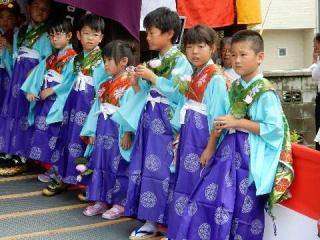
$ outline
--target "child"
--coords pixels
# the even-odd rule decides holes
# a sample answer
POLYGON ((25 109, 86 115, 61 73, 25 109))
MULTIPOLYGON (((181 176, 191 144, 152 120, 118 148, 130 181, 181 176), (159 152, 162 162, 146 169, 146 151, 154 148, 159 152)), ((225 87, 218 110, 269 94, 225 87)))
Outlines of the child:
MULTIPOLYGON (((291 156, 287 124, 282 114, 281 103, 270 82, 257 72, 264 58, 263 45, 263 39, 256 31, 244 30, 235 34, 232 39, 232 64, 241 78, 233 83, 229 92, 230 106, 230 115, 220 116, 215 119, 215 129, 211 136, 220 134, 224 128, 228 131, 210 162, 210 171, 203 177, 194 191, 184 212, 182 220, 175 239, 246 239, 259 240, 263 238, 264 226, 264 208, 267 196, 272 190, 279 159, 286 155, 286 161, 290 163, 291 156), (281 154, 282 147, 284 155, 281 154)), ((213 145, 207 145, 210 152, 214 152, 213 145)))
POLYGON ((13 48, 13 54, 15 57, 15 62, 12 76, 4 102, 0 127, 0 135, 4 137, 5 141, 4 148, 2 151, 20 156, 26 156, 30 148, 31 130, 28 125, 27 118, 29 106, 29 103, 25 97, 24 92, 20 90, 21 86, 26 79, 28 73, 33 68, 43 59, 50 55, 52 51, 51 45, 46 32, 46 22, 49 16, 51 5, 51 0, 28 0, 28 10, 30 14, 30 23, 21 27, 14 35, 13 48))
MULTIPOLYGON (((157 231, 155 223, 166 223, 166 218, 170 172, 169 168, 173 158, 172 149, 171 149, 174 136, 173 130, 170 124, 170 116, 176 105, 179 93, 177 88, 173 87, 174 81, 172 72, 176 71, 183 75, 191 75, 192 69, 184 55, 173 45, 178 35, 180 27, 180 21, 177 13, 172 11, 168 8, 162 7, 151 12, 145 17, 144 24, 147 34, 147 39, 150 50, 158 50, 160 53, 158 60, 148 62, 153 71, 142 65, 136 66, 135 75, 148 81, 150 84, 143 80, 139 81, 140 92, 145 93, 145 98, 139 100, 146 103, 140 119, 132 153, 129 174, 129 180, 126 210, 126 215, 138 217, 136 218, 147 221, 142 227, 132 232, 129 239, 144 239, 155 235, 157 231), (166 96, 170 96, 174 96, 169 100, 166 96)), ((129 119, 126 115, 123 119, 129 119)))
POLYGON ((103 40, 103 33, 105 25, 103 18, 92 14, 86 14, 80 19, 79 26, 77 33, 77 37, 84 50, 74 57, 71 64, 72 68, 68 71, 74 72, 65 80, 63 87, 58 91, 56 91, 57 99, 49 111, 47 118, 47 124, 64 121, 63 123, 58 141, 57 149, 60 153, 59 160, 57 164, 59 173, 60 180, 55 179, 49 183, 48 187, 43 190, 43 194, 47 196, 51 196, 63 191, 67 187, 62 183, 77 184, 76 176, 77 176, 75 161, 76 158, 83 156, 86 145, 80 138, 80 132, 83 126, 97 92, 98 88, 101 82, 109 78, 104 71, 104 66, 101 51, 98 45, 103 40))
MULTIPOLYGON (((194 71, 191 82, 181 98, 176 112, 176 116, 173 120, 175 127, 179 130, 181 124, 179 147, 177 151, 177 170, 175 176, 174 192, 168 215, 168 238, 176 238, 176 231, 180 223, 184 208, 201 175, 201 164, 206 167, 208 159, 206 155, 211 154, 205 151, 213 124, 213 120, 218 116, 224 115, 227 113, 229 105, 226 80, 222 77, 222 71, 217 65, 213 64, 211 57, 216 49, 215 43, 217 39, 216 31, 204 25, 197 25, 190 29, 186 34, 184 38, 184 45, 186 54, 188 59, 194 67, 194 71)), ((216 145, 217 139, 211 139, 214 141, 209 143, 216 145)))
POLYGON ((231 37, 226 37, 221 40, 221 57, 223 70, 226 76, 230 79, 230 84, 241 77, 236 73, 232 67, 231 56, 231 37))
MULTIPOLYGON (((103 213, 102 217, 108 219, 115 219, 123 216, 128 184, 128 169, 131 151, 131 145, 133 132, 126 129, 123 125, 119 125, 113 119, 119 118, 117 113, 135 94, 135 90, 130 85, 128 74, 125 70, 127 65, 132 65, 133 61, 133 53, 128 43, 118 40, 108 43, 102 52, 105 60, 105 69, 108 74, 112 76, 112 80, 102 83, 99 88, 97 99, 89 114, 81 134, 82 138, 89 138, 89 143, 94 143, 92 155, 88 167, 94 172, 88 184, 87 199, 95 203, 87 207, 83 212, 85 216, 92 216, 103 213), (112 204, 112 208, 107 211, 107 204, 112 204)), ((131 115, 140 115, 140 112, 134 110, 131 115)))
MULTIPOLYGON (((11 75, 12 75, 13 60, 12 57, 12 51, 13 33, 18 23, 19 7, 16 2, 7 1, 0 3, 0 113, 1 113, 5 96, 7 91, 11 75)), ((6 163, 1 165, 0 176, 8 174, 8 167, 12 164, 10 160, 5 158, 5 154, 0 154, 1 163, 6 163)), ((0 152, 4 151, 2 144, 4 144, 4 138, 2 135, 0 138, 0 152)))
MULTIPOLYGON (((68 69, 73 68, 70 66, 71 58, 77 54, 73 49, 71 44, 69 43, 72 37, 72 26, 69 20, 63 19, 59 19, 48 25, 48 35, 52 45, 56 50, 54 53, 44 60, 33 70, 24 83, 21 88, 26 93, 26 97, 30 103, 28 119, 29 125, 34 125, 34 130, 32 135, 31 148, 28 156, 32 159, 52 164, 58 160, 59 153, 53 150, 57 149, 55 146, 59 134, 61 122, 48 125, 46 122, 47 115, 56 99, 55 91, 59 91, 66 76, 71 73, 68 69)), ((49 182, 50 178, 46 174, 42 174, 38 177, 41 182, 49 182)))

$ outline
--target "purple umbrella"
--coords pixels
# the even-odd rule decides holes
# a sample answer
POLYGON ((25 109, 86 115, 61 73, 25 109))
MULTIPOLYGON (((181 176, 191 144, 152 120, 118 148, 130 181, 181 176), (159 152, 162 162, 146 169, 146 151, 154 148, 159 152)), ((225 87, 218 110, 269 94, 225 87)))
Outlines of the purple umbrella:
POLYGON ((84 9, 91 12, 96 14, 107 18, 112 19, 120 23, 139 41, 139 30, 141 7, 141 0, 93 0, 87 1, 89 0, 56 0, 56 1, 71 5, 78 8, 84 9))

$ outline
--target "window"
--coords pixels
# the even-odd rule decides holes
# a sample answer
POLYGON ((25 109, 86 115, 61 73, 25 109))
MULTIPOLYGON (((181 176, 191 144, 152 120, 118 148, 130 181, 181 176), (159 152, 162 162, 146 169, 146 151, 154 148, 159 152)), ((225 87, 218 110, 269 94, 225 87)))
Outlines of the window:
POLYGON ((278 48, 278 57, 287 57, 287 48, 278 48))

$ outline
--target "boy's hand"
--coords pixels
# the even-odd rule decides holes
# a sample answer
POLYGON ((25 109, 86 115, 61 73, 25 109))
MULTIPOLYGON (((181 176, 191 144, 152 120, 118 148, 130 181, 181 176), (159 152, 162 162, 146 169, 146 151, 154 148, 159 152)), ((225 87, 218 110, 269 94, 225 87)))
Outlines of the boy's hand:
POLYGON ((42 90, 40 95, 42 100, 44 100, 48 97, 52 95, 54 92, 55 91, 51 88, 47 88, 47 89, 42 90))
POLYGON ((136 74, 136 76, 147 80, 151 82, 153 84, 155 84, 156 79, 157 75, 151 70, 149 69, 145 66, 140 64, 140 65, 137 66, 135 70, 136 74))
POLYGON ((214 152, 214 150, 207 146, 203 152, 200 159, 200 162, 202 166, 207 166, 209 161, 212 157, 214 152))
POLYGON ((215 122, 215 129, 218 130, 224 129, 227 128, 239 128, 238 124, 239 120, 231 115, 227 115, 219 117, 218 117, 214 120, 215 122))
POLYGON ((93 145, 95 142, 95 137, 90 136, 89 138, 88 136, 88 144, 89 144, 93 145))
POLYGON ((39 96, 29 93, 27 93, 26 97, 29 102, 37 101, 41 98, 39 96))
POLYGON ((121 147, 125 150, 129 149, 131 147, 132 143, 131 133, 129 132, 125 132, 122 138, 121 143, 121 147))

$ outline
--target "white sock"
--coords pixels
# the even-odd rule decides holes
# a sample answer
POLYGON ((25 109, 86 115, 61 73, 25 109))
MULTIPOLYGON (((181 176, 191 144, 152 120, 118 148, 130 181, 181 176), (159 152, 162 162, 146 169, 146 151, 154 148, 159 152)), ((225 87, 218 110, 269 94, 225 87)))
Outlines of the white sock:
POLYGON ((150 232, 156 232, 157 230, 157 228, 154 222, 148 221, 146 221, 144 225, 139 229, 142 230, 150 232))

